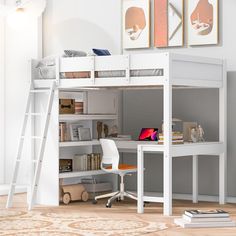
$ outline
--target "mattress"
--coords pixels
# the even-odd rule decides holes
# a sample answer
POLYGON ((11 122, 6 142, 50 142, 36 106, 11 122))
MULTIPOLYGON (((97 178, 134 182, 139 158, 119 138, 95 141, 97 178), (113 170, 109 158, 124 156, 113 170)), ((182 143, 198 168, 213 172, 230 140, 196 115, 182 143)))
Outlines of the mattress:
MULTIPOLYGON (((130 70, 130 76, 133 77, 155 76, 163 76, 163 69, 145 69, 143 70, 130 70)), ((96 71, 95 74, 95 78, 109 78, 120 77, 124 77, 126 76, 126 72, 122 70, 123 71, 119 71, 115 70, 116 71, 96 71)), ((64 79, 73 79, 86 78, 90 78, 90 72, 63 72, 65 73, 61 73, 61 78, 64 79)))

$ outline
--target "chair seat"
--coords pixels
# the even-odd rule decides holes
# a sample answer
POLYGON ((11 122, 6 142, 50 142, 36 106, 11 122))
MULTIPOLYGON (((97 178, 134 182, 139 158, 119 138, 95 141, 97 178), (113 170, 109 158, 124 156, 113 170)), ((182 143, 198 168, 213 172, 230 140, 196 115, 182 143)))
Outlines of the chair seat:
MULTIPOLYGON (((122 171, 135 170, 137 169, 137 166, 133 165, 123 164, 119 164, 118 169, 122 171)), ((109 170, 112 169, 112 166, 107 166, 105 169, 109 170)))

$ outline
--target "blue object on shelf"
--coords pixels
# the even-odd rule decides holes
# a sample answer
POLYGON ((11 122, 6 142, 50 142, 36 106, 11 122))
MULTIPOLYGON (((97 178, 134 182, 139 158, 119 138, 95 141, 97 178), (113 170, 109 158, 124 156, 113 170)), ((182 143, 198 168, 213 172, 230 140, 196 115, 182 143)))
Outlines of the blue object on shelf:
POLYGON ((98 56, 106 56, 111 55, 109 51, 106 49, 92 49, 94 53, 98 56))

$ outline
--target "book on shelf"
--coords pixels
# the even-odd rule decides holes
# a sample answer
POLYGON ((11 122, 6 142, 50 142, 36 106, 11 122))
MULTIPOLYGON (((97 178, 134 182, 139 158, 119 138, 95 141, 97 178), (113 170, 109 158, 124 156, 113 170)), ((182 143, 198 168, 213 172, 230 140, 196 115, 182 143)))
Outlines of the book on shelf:
POLYGON ((59 125, 59 141, 61 142, 65 142, 66 140, 66 123, 64 122, 60 122, 59 125))
POLYGON ((92 153, 90 154, 78 154, 74 156, 73 163, 74 171, 85 171, 96 170, 100 170, 101 159, 101 155, 98 153, 92 153))
POLYGON ((217 210, 186 210, 182 216, 182 218, 178 218, 174 220, 175 224, 176 224, 184 228, 196 228, 217 227, 235 227, 236 223, 230 219, 229 214, 229 213, 225 211, 220 209, 215 209, 217 210))
MULTIPOLYGON (((172 144, 182 144, 184 143, 183 134, 184 133, 180 132, 175 131, 173 132, 172 133, 172 144)), ((159 136, 158 144, 164 144, 164 134, 162 133, 160 133, 159 136)))

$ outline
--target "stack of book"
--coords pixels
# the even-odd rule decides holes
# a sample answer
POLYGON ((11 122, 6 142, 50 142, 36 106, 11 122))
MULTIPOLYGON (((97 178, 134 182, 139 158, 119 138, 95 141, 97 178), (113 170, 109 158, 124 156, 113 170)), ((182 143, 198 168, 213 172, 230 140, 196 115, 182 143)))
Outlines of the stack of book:
POLYGON ((90 154, 79 154, 74 156, 73 163, 73 170, 76 171, 85 171, 94 170, 98 170, 100 169, 101 159, 101 155, 98 153, 92 153, 90 154))
POLYGON ((64 122, 60 122, 59 125, 59 141, 62 142, 66 141, 66 123, 64 122))
POLYGON ((228 212, 219 209, 217 210, 209 210, 205 211, 199 210, 186 210, 183 215, 182 218, 179 218, 174 220, 175 224, 176 224, 184 228, 195 228, 216 227, 235 227, 236 223, 230 219, 228 212))
POLYGON ((128 141, 132 140, 132 139, 131 135, 127 135, 119 134, 115 137, 108 137, 109 139, 113 139, 114 141, 118 140, 116 141, 128 141))
MULTIPOLYGON (((184 133, 175 131, 173 132, 172 133, 172 143, 175 144, 182 144, 184 143, 183 134, 184 133)), ((162 133, 160 133, 159 136, 158 144, 164 144, 164 134, 162 133)))

